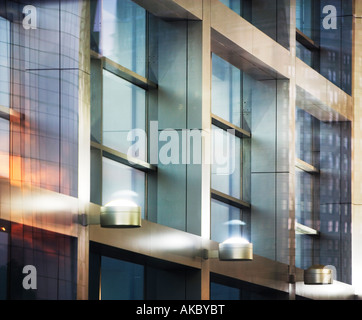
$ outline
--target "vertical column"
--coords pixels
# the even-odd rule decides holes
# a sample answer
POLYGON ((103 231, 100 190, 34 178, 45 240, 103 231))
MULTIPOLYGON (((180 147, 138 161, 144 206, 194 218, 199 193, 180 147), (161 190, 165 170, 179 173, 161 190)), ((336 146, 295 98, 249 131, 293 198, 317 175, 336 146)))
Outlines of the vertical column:
POLYGON ((362 239, 362 169, 360 164, 362 156, 362 3, 358 0, 354 0, 353 25, 353 35, 352 84, 352 92, 354 108, 354 112, 352 128, 352 201, 352 284, 356 290, 356 295, 362 296, 362 278, 360 270, 362 269, 362 257, 360 247, 362 239))
MULTIPOLYGON (((78 128, 79 132, 78 155, 79 166, 78 177, 78 186, 79 214, 87 213, 87 208, 90 202, 90 59, 89 36, 90 28, 89 24, 90 18, 90 1, 83 1, 80 5, 80 17, 81 21, 80 26, 79 61, 79 119, 78 128)), ((89 227, 78 225, 78 246, 77 269, 77 300, 88 300, 88 294, 89 255, 89 227)))
POLYGON ((294 301, 295 297, 295 279, 296 275, 295 264, 295 194, 295 121, 296 99, 296 25, 296 0, 290 0, 290 54, 291 62, 290 60, 291 71, 289 85, 289 159, 289 235, 289 277, 290 281, 289 290, 289 298, 294 301))
MULTIPOLYGON (((203 0, 202 42, 202 117, 201 121, 202 125, 202 129, 206 134, 206 138, 203 142, 203 162, 201 170, 201 223, 201 235, 204 240, 210 239, 210 231, 211 227, 210 214, 211 199, 210 198, 211 174, 210 165, 207 165, 211 157, 210 150, 207 146, 211 146, 210 137, 207 133, 211 133, 211 67, 211 0, 203 0)), ((202 263, 201 276, 201 300, 210 300, 210 275, 209 260, 204 260, 202 263)))

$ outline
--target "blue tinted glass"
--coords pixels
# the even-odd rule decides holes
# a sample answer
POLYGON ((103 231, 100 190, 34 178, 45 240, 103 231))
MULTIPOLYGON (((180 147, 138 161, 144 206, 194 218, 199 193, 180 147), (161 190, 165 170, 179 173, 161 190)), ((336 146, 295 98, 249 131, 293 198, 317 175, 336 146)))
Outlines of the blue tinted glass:
POLYGON ((241 96, 241 71, 213 53, 212 58, 212 113, 241 128, 242 109, 241 96))
POLYGON ((10 107, 10 23, 6 20, 0 17, 0 106, 10 107))
POLYGON ((213 126, 212 129, 212 150, 213 154, 212 175, 211 182, 212 180, 212 188, 233 197, 241 199, 241 140, 228 132, 213 126))
POLYGON ((210 299, 213 300, 239 300, 240 298, 240 289, 228 286, 213 282, 211 282, 210 285, 210 299))
POLYGON ((238 14, 241 15, 241 0, 220 0, 220 1, 231 9, 238 14))
POLYGON ((308 65, 308 66, 313 67, 313 55, 312 51, 308 49, 298 42, 296 42, 296 56, 308 65))
POLYGON ((137 5, 131 0, 124 0, 120 1, 114 0, 103 1, 102 21, 101 40, 102 54, 110 59, 127 68, 143 76, 146 74, 146 11, 141 7, 137 5))
POLYGON ((222 242, 232 237, 243 237, 243 231, 244 223, 241 219, 241 210, 235 207, 226 204, 216 200, 211 200, 211 239, 218 242, 222 242))
POLYGON ((312 39, 313 37, 313 18, 314 14, 313 9, 313 5, 312 0, 296 0, 296 24, 297 28, 310 38, 312 39))
POLYGON ((125 199, 133 202, 140 206, 142 211, 142 217, 144 217, 145 205, 144 207, 145 197, 145 173, 114 161, 103 157, 102 174, 103 175, 102 182, 102 202, 104 206, 109 202, 115 200, 120 200, 125 199))
POLYGON ((140 300, 144 299, 144 266, 137 264, 107 257, 102 256, 101 261, 101 300, 140 300))
POLYGON ((9 178, 9 167, 10 163, 9 161, 10 141, 10 131, 9 121, 2 119, 0 119, 0 178, 9 178))
MULTIPOLYGON (((146 160, 146 139, 140 139, 138 142, 134 141, 131 134, 131 129, 138 129, 144 133, 143 137, 145 138, 145 114, 146 94, 144 90, 126 81, 107 71, 103 71, 103 144, 108 147, 112 148, 125 154, 127 154, 131 146, 138 152, 132 155, 142 160, 146 160)), ((141 133, 136 136, 142 137, 141 133)))

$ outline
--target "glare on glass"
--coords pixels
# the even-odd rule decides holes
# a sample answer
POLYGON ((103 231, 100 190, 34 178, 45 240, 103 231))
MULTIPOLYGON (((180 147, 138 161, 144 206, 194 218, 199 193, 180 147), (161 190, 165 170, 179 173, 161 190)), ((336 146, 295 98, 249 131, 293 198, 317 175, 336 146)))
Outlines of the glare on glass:
POLYGON ((145 200, 145 173, 104 157, 103 159, 102 172, 102 206, 114 200, 120 200, 122 199, 131 201, 141 207, 142 214, 142 218, 144 218, 145 200))
POLYGON ((242 234, 244 223, 241 219, 241 211, 240 209, 221 202, 216 200, 211 200, 211 239, 220 243, 230 238, 241 238, 242 234))

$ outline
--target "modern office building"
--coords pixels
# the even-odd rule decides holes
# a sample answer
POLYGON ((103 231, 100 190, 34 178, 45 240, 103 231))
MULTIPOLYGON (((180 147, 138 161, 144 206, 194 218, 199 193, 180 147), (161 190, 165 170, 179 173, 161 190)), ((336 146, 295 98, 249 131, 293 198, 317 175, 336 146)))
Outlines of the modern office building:
POLYGON ((0 299, 163 300, 358 299, 362 293, 362 168, 360 164, 362 151, 362 0, 0 0, 0 299), (248 259, 226 259, 221 244, 230 244, 234 240, 248 245, 248 259), (313 285, 310 280, 317 276, 330 276, 331 284, 313 285))

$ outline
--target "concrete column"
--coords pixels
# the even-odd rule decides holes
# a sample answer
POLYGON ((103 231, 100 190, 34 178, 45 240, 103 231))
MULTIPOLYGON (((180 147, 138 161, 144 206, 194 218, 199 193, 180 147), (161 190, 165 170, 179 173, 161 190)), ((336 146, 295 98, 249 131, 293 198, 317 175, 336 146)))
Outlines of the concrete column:
MULTIPOLYGON (((78 135, 79 139, 78 145, 79 145, 78 159, 79 163, 78 170, 78 186, 79 214, 83 214, 87 212, 87 207, 90 201, 90 111, 90 63, 89 50, 90 28, 89 24, 90 10, 90 1, 83 1, 79 4, 81 21, 80 26, 79 61, 79 127, 79 131, 78 135)), ((78 225, 78 247, 77 270, 77 300, 88 300, 89 258, 89 226, 85 227, 78 225)))
MULTIPOLYGON (((211 130, 211 81, 212 67, 211 56, 211 4, 210 0, 203 0, 202 42, 202 119, 201 117, 202 130, 211 130)), ((210 165, 203 164, 201 170, 201 179, 202 183, 201 190, 201 237, 205 239, 210 239, 211 221, 211 200, 210 196, 211 180, 211 174, 210 165)), ((204 261, 202 262, 201 275, 201 299, 206 300, 210 299, 210 271, 209 260, 204 261)), ((212 154, 204 154, 204 160, 208 159, 212 154)), ((202 142, 207 143, 211 146, 210 140, 202 142)), ((205 161, 206 163, 210 163, 210 161, 205 161)))
POLYGON ((288 200, 289 208, 289 274, 288 276, 290 281, 289 288, 289 299, 294 301, 295 297, 296 288, 295 281, 296 276, 295 257, 295 247, 296 243, 295 238, 295 156, 295 123, 296 115, 295 117, 296 107, 296 35, 296 0, 290 0, 290 30, 289 34, 290 38, 290 58, 291 72, 289 84, 289 144, 289 202, 288 200))

